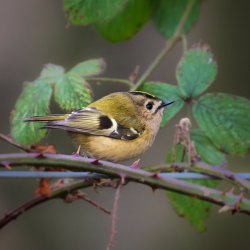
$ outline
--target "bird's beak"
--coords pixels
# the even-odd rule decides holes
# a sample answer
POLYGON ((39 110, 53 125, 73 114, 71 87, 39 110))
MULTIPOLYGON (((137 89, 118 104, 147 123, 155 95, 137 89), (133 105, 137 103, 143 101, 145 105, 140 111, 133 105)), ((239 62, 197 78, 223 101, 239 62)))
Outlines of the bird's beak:
POLYGON ((172 104, 173 102, 174 104, 174 101, 164 100, 166 101, 162 101, 162 102, 158 108, 159 109, 164 108, 164 107, 172 104))

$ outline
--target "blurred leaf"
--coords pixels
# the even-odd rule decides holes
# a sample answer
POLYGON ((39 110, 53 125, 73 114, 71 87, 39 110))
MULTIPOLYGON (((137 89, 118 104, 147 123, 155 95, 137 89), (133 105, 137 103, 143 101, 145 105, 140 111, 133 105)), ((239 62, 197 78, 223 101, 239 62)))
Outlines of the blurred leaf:
MULTIPOLYGON (((191 222, 191 223, 197 230, 202 232, 206 230, 205 221, 209 215, 212 206, 209 202, 199 200, 185 195, 179 194, 172 192, 167 192, 167 195, 171 203, 171 204, 175 210, 180 216, 185 218, 189 221, 191 222)), ((208 180, 192 180, 188 181, 187 182, 212 188, 216 186, 217 185, 216 181, 208 180)))
POLYGON ((97 23, 96 27, 99 32, 103 36, 108 40, 112 42, 117 42, 127 40, 140 30, 143 25, 147 22, 150 17, 151 13, 151 0, 128 0, 128 1, 124 9, 117 15, 113 18, 107 21, 97 23))
POLYGON ((164 113, 161 125, 163 126, 177 113, 181 110, 184 104, 184 101, 180 98, 180 94, 177 86, 172 85, 170 84, 158 82, 146 82, 148 83, 144 83, 141 90, 147 92, 156 96, 163 100, 167 100, 174 101, 174 103, 164 109, 164 113))
POLYGON ((52 92, 52 88, 50 84, 47 84, 42 81, 37 81, 33 83, 25 83, 23 90, 16 103, 14 111, 12 112, 11 123, 11 134, 14 139, 19 143, 25 145, 29 145, 37 143, 45 136, 47 130, 38 129, 42 127, 42 123, 28 123, 23 121, 22 118, 29 116, 40 115, 45 115, 49 113, 49 105, 52 92))
POLYGON ((64 68, 58 65, 53 64, 49 63, 50 64, 46 64, 43 68, 38 79, 41 80, 47 81, 49 83, 53 83, 59 80, 63 75, 65 70, 64 69, 64 68))
POLYGON ((193 109, 193 113, 196 120, 199 126, 216 146, 218 148, 227 153, 234 154, 243 155, 249 152, 250 144, 250 102, 247 98, 220 93, 215 94, 207 94, 203 96, 194 104, 193 109))
POLYGON ((91 59, 80 63, 73 67, 70 71, 71 72, 78 74, 78 75, 83 77, 90 76, 98 75, 102 73, 105 69, 106 68, 106 64, 104 60, 101 58, 97 59, 91 59))
POLYGON ((222 152, 218 150, 213 143, 206 135, 202 130, 198 129, 195 129, 191 131, 191 140, 195 142, 195 146, 196 150, 203 161, 209 164, 215 165, 219 165, 222 163, 226 162, 225 156, 222 152))
POLYGON ((69 72, 64 75, 64 77, 55 85, 55 89, 54 93, 56 102, 58 103, 61 108, 69 112, 70 111, 83 107, 87 106, 92 100, 91 92, 90 88, 85 80, 80 76, 79 75, 72 72, 69 72))
POLYGON ((122 11, 126 4, 127 0, 111 0, 113 1, 107 0, 64 0, 64 10, 67 12, 69 21, 73 24, 76 25, 85 25, 92 24, 98 22, 103 22, 103 21, 111 19, 121 11, 122 11))
MULTIPOLYGON (((187 219, 192 225, 196 227, 197 230, 202 232, 206 230, 205 221, 208 216, 212 206, 210 202, 202 201, 188 196, 167 191, 167 195, 171 204, 177 213, 179 215, 187 219)), ((176 149, 176 159, 174 159, 173 148, 170 152, 167 157, 167 163, 180 162, 182 161, 184 146, 179 144, 176 149)), ((200 185, 207 187, 215 187, 217 184, 217 182, 213 180, 188 180, 187 182, 200 185)))
MULTIPOLYGON (((155 3, 156 7, 156 10, 154 16, 154 22, 159 31, 167 38, 168 38, 172 37, 175 32, 178 25, 184 13, 188 3, 191 0, 159 0, 155 3)), ((184 26, 184 32, 186 32, 190 29, 192 24, 198 19, 200 4, 201 0, 196 0, 195 2, 184 26)))
POLYGON ((195 47, 187 51, 187 52, 182 59, 179 64, 176 71, 176 75, 180 88, 181 94, 188 98, 194 97, 200 94, 206 90, 211 84, 214 80, 217 74, 217 65, 214 59, 209 47, 204 44, 200 44, 195 47))

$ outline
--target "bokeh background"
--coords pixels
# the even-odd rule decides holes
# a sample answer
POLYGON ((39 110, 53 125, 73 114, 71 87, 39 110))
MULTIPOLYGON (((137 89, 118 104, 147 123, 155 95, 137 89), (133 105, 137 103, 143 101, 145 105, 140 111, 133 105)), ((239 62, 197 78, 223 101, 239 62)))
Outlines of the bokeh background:
MULTIPOLYGON (((67 27, 67 22, 62 6, 62 1, 2 0, 0 6, 0 107, 1 114, 0 133, 9 133, 9 117, 24 81, 36 79, 44 64, 49 62, 61 65, 68 69, 84 59, 103 57, 107 63, 107 69, 103 76, 127 78, 136 66, 140 64, 142 72, 161 49, 164 44, 164 39, 155 29, 152 23, 148 23, 139 34, 130 41, 112 45, 98 35, 93 28, 67 27)), ((207 223, 208 232, 200 233, 186 221, 175 214, 165 196, 165 191, 152 192, 151 188, 136 184, 130 184, 123 188, 119 205, 117 227, 118 231, 115 248, 120 250, 183 249, 249 249, 250 218, 245 215, 218 214, 218 207, 214 207, 207 223)), ((55 200, 39 206, 26 213, 0 231, 0 250, 26 249, 47 250, 57 249, 66 250, 70 249, 81 250, 105 249, 108 241, 111 228, 111 217, 82 201, 77 201, 71 204, 65 204, 60 200, 55 200)), ((199 20, 188 36, 188 44, 204 40, 211 46, 219 65, 219 73, 214 84, 209 88, 209 92, 218 91, 250 97, 250 76, 249 72, 250 58, 250 36, 249 32, 250 16, 250 5, 248 1, 208 0, 203 2, 199 20)), ((6 180, 0 179, 0 216, 34 196, 34 191, 38 183, 38 180, 6 180)), ((171 121, 160 132, 153 147, 142 158, 142 165, 149 165, 164 161, 167 150, 173 141, 174 124, 186 113, 181 113, 171 121)), ((175 68, 181 54, 181 47, 177 45, 150 79, 175 83, 175 68)), ((62 132, 53 131, 46 137, 46 142, 55 143, 61 153, 71 153, 75 150, 71 144, 69 138, 62 132)), ((91 189, 84 190, 90 197, 111 209, 114 196, 114 189, 103 189, 98 194, 91 189)), ((126 90, 124 86, 117 84, 93 85, 96 99, 112 91, 126 90)), ((250 167, 249 158, 229 157, 230 167, 236 171, 243 170, 247 171, 250 167)), ((12 146, 0 141, 0 153, 17 152, 12 146)), ((57 107, 52 104, 52 110, 57 112, 57 107)))

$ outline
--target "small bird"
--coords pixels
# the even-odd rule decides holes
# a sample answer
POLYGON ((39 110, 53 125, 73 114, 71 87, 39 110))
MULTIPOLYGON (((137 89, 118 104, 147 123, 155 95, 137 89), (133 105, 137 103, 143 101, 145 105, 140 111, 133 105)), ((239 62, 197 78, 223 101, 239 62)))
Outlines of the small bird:
POLYGON ((80 146, 83 155, 100 160, 106 160, 114 162, 118 162, 137 157, 148 149, 152 144, 159 129, 162 118, 164 107, 173 103, 173 101, 164 101, 148 93, 140 91, 133 91, 129 92, 118 92, 112 93, 90 104, 86 107, 76 110, 69 114, 54 114, 46 116, 35 116, 23 118, 25 121, 34 122, 47 122, 42 128, 51 129, 61 129, 67 131, 75 143, 80 146))

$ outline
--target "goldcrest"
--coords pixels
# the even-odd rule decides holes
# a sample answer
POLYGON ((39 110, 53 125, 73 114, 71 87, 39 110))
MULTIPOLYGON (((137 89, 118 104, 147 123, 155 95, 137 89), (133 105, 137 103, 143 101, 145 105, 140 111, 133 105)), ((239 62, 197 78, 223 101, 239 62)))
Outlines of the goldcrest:
POLYGON ((152 144, 159 129, 163 114, 164 107, 173 103, 172 101, 163 101, 156 97, 145 92, 136 91, 130 92, 118 92, 110 94, 90 104, 86 107, 76 110, 69 114, 54 114, 46 116, 38 116, 28 117, 23 120, 33 122, 46 122, 43 128, 52 129, 61 129, 68 132, 76 144, 81 147, 81 154, 85 155, 92 158, 106 160, 114 162, 122 161, 137 157, 147 150, 152 144))

